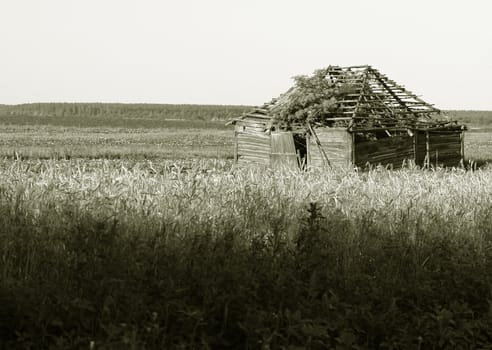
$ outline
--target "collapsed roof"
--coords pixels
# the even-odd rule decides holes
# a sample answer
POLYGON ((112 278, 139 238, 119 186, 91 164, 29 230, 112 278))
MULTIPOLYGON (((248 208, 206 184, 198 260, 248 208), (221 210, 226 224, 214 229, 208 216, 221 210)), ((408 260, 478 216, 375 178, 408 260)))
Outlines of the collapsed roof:
MULTIPOLYGON (((443 128, 448 129, 460 129, 465 128, 446 117, 441 115, 441 111, 417 96, 369 65, 348 67, 330 66, 323 71, 324 77, 336 87, 345 88, 347 92, 339 95, 337 99, 335 108, 323 116, 323 124, 327 126, 345 126, 349 131, 366 130, 376 128, 382 129, 391 128, 425 129, 443 128), (351 89, 346 89, 347 85, 351 89)), ((296 90, 295 86, 283 94, 260 107, 254 109, 231 123, 246 118, 263 119, 272 119, 280 108, 289 102, 291 96, 296 90)))

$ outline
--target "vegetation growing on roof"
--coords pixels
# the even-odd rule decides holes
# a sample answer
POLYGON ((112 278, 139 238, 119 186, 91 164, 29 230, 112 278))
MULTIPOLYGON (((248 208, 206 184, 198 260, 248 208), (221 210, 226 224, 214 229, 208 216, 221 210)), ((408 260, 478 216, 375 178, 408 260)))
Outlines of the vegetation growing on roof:
POLYGON ((293 77, 295 85, 281 97, 271 110, 275 120, 280 126, 288 127, 294 124, 320 123, 325 124, 332 122, 330 119, 333 114, 339 110, 341 100, 349 93, 354 92, 354 88, 351 84, 338 82, 327 78, 329 72, 332 66, 323 69, 315 70, 311 76, 301 75, 293 77))
POLYGON ((384 130, 391 128, 410 129, 448 128, 461 129, 461 126, 440 115, 440 110, 370 66, 369 65, 345 67, 331 66, 315 71, 312 76, 300 76, 294 77, 295 85, 283 95, 264 106, 274 118, 279 125, 288 128, 294 125, 312 123, 329 126, 343 126, 348 127, 353 131, 366 131, 374 128, 384 130))

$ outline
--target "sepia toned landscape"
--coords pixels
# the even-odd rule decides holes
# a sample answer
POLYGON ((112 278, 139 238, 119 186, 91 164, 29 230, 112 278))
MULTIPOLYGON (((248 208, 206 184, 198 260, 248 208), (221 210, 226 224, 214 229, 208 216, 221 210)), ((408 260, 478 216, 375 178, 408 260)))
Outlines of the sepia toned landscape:
POLYGON ((338 349, 379 348, 384 349, 427 348, 432 344, 442 344, 442 348, 485 348, 491 341, 490 295, 492 248, 492 112, 454 111, 447 112, 468 125, 465 137, 466 161, 461 168, 422 168, 409 165, 398 171, 376 166, 357 170, 314 169, 310 171, 286 171, 256 167, 236 167, 233 161, 233 130, 224 124, 250 107, 213 106, 39 104, 1 107, 1 244, 0 295, 3 345, 7 348, 60 348, 135 349, 158 348, 287 348, 338 349), (196 115, 186 118, 192 109, 196 115))
POLYGON ((428 1, 220 0, 145 1, 125 0, 24 0, 0 2, 0 191, 0 350, 238 350, 492 350, 492 38, 490 1, 428 1))

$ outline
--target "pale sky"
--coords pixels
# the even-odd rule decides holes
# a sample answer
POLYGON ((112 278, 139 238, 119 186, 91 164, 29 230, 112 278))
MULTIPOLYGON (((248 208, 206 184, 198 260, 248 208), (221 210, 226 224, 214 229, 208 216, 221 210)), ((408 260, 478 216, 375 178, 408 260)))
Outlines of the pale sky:
POLYGON ((486 0, 340 0, 336 1, 322 0, 201 0, 0 0, 0 105, 34 102, 111 102, 225 104, 259 105, 287 90, 292 84, 292 76, 311 73, 315 69, 333 65, 371 65, 441 109, 473 109, 492 110, 492 0, 486 0))

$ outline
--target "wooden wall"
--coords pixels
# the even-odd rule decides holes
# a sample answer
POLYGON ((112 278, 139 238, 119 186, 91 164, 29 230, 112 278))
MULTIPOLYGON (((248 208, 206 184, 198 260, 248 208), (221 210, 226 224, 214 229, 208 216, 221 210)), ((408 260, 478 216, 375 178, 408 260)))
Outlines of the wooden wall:
POLYGON ((430 164, 436 164, 439 166, 459 166, 461 159, 461 133, 451 132, 429 132, 429 160, 430 164))
POLYGON ((392 164, 394 168, 400 168, 405 160, 414 160, 417 165, 424 166, 442 166, 446 167, 455 166, 459 166, 463 154, 462 133, 458 131, 415 131, 413 137, 404 135, 380 139, 373 141, 357 142, 355 145, 355 165, 360 166, 364 166, 368 163, 376 165, 379 164, 385 165, 392 164))
POLYGON ((463 133, 460 131, 431 131, 427 132, 423 131, 419 131, 416 135, 416 163, 422 166, 430 165, 431 166, 442 166, 446 167, 459 166, 464 154, 462 141, 463 133))
POLYGON ((378 140, 359 142, 355 143, 355 166, 365 167, 368 164, 379 165, 391 165, 395 168, 401 168, 402 164, 407 160, 414 161, 414 144, 413 137, 406 134, 397 136, 379 139, 378 140))
MULTIPOLYGON (((326 127, 314 129, 323 149, 331 165, 336 167, 357 166, 363 167, 368 164, 379 165, 387 165, 391 164, 393 168, 400 168, 407 161, 412 161, 421 166, 431 165, 436 166, 458 166, 463 158, 463 132, 457 131, 415 131, 413 136, 406 134, 376 140, 355 142, 352 133, 347 132, 346 128, 333 128, 326 127)), ((238 121, 235 126, 235 158, 238 163, 255 163, 270 166, 272 162, 271 120, 251 118, 238 121)), ((315 138, 307 134, 307 158, 308 167, 323 167, 326 163, 315 138)))
POLYGON ((235 126, 235 159, 238 164, 246 164, 253 163, 266 165, 270 165, 270 141, 269 120, 249 118, 237 122, 235 126))
MULTIPOLYGON (((319 139, 323 149, 332 166, 341 167, 346 167, 351 164, 352 150, 352 135, 344 128, 332 128, 326 127, 324 128, 316 128, 315 131, 319 139)), ((308 167, 322 167, 324 164, 324 157, 316 142, 315 138, 311 136, 308 139, 308 167)))
POLYGON ((270 147, 270 164, 272 168, 281 169, 287 169, 296 170, 300 169, 293 135, 293 133, 291 132, 274 131, 276 132, 271 132, 270 147))

